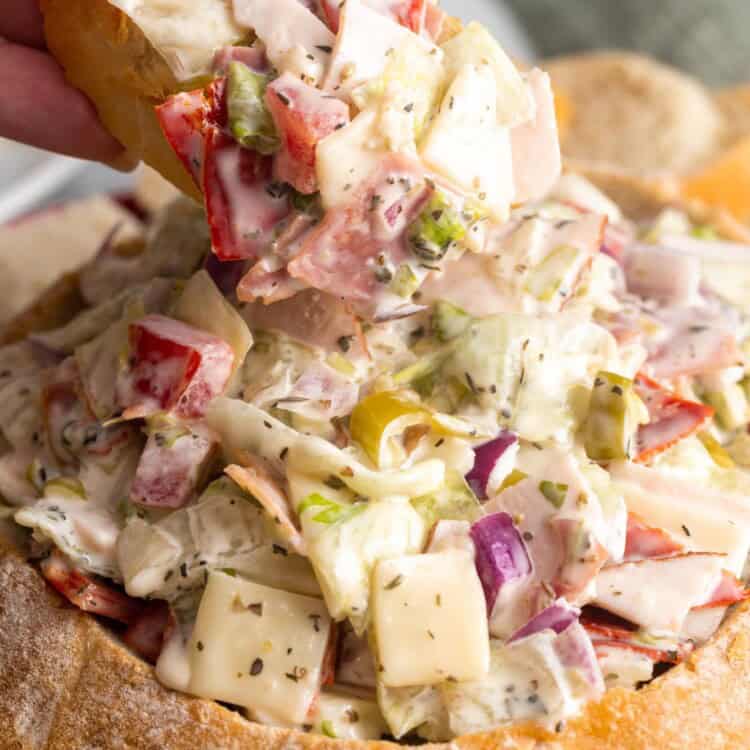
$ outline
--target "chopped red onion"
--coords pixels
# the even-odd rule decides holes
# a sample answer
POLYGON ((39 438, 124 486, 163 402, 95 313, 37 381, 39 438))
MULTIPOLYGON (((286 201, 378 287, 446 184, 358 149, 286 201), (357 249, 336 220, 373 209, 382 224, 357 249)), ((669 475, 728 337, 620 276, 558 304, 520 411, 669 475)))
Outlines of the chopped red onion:
POLYGON ((243 260, 235 261, 221 261, 214 253, 209 253, 206 258, 204 267, 211 277, 220 291, 226 296, 233 294, 242 277, 244 276, 247 266, 247 262, 243 260))
POLYGON ((559 635, 572 624, 577 621, 580 614, 580 610, 568 604, 562 597, 536 615, 527 623, 512 635, 508 642, 513 642, 546 630, 550 629, 559 635))
POLYGON ((578 670, 597 695, 604 691, 604 681, 596 654, 590 638, 583 626, 576 620, 567 626, 558 635, 554 642, 554 649, 561 663, 567 668, 573 668, 578 670))
POLYGON ((467 482, 479 500, 486 500, 488 496, 488 485, 492 474, 497 464, 511 447, 517 444, 518 436, 508 431, 503 431, 497 438, 474 448, 475 458, 473 467, 465 476, 467 482))
POLYGON ((504 512, 499 512, 484 517, 472 525, 470 534, 475 546, 476 569, 483 587, 487 603, 488 617, 492 613, 499 591, 504 584, 529 576, 532 571, 532 565, 524 542, 510 515, 504 512))

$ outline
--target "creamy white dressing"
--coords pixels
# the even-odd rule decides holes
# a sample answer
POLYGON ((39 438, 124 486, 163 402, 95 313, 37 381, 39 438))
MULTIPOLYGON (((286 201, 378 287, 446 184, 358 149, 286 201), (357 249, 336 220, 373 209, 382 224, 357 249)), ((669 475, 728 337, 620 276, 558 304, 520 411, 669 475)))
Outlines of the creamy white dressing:
POLYGON ((117 7, 130 16, 154 46, 163 56, 178 81, 186 81, 210 72, 214 54, 220 48, 241 41, 247 34, 248 26, 237 23, 232 7, 232 0, 110 0, 111 4, 117 7))

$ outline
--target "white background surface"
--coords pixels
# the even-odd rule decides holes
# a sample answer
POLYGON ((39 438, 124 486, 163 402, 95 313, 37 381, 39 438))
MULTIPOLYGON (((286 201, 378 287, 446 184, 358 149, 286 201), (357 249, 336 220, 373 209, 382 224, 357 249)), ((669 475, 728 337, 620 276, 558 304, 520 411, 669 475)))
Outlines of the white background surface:
MULTIPOLYGON (((69 158, 54 156, 0 139, 0 224, 26 213, 60 202, 100 192, 127 192, 132 186, 136 176, 118 173, 98 165, 92 165, 69 158)), ((478 20, 487 26, 510 54, 520 60, 534 60, 533 49, 526 35, 500 0, 442 0, 441 5, 446 11, 467 21, 478 20)))

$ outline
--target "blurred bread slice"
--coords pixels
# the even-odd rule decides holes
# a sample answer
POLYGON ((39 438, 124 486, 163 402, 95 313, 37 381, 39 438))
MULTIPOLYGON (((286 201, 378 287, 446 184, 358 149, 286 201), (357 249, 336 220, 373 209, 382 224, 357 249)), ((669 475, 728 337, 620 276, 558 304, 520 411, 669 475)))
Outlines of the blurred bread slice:
POLYGON ((570 119, 562 140, 563 153, 570 158, 638 172, 683 172, 699 166, 717 152, 722 141, 723 125, 721 111, 708 91, 696 80, 650 58, 630 53, 609 51, 545 60, 542 65, 551 75, 555 89, 570 102, 570 119))
POLYGON ((750 134, 750 84, 718 90, 715 94, 715 101, 725 119, 725 145, 730 147, 750 134))
POLYGON ((145 210, 147 214, 152 216, 165 207, 182 193, 152 168, 145 166, 139 173, 133 196, 138 206, 145 210))
POLYGON ((142 234, 142 225, 131 214, 107 197, 95 197, 69 203, 25 218, 17 222, 0 228, 0 326, 4 326, 40 297, 42 293, 62 276, 75 271, 90 261, 110 234, 116 230, 118 241, 133 241, 142 234))

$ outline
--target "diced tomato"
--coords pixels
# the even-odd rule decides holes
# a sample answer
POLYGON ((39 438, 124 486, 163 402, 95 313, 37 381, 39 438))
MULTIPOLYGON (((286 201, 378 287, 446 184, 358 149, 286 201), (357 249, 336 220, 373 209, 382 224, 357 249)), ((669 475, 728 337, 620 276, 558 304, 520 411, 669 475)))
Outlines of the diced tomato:
POLYGON ((163 430, 153 429, 140 459, 130 490, 131 502, 148 507, 175 508, 183 507, 193 495, 202 477, 214 454, 216 443, 211 439, 205 436, 180 427, 171 427, 163 430))
POLYGON ((402 0, 392 5, 391 11, 399 23, 417 34, 421 34, 425 24, 426 8, 427 4, 426 0, 402 0))
POLYGON ((350 204, 330 210, 307 237, 298 254, 288 265, 289 274, 314 288, 342 298, 353 309, 364 317, 377 318, 377 305, 395 270, 411 256, 406 239, 406 229, 431 197, 432 189, 424 182, 421 168, 405 156, 395 154, 386 158, 380 170, 358 193, 350 204), (395 227, 389 223, 390 210, 395 202, 401 205, 395 227))
POLYGON ((640 517, 633 513, 629 513, 628 517, 626 543, 624 556, 626 560, 661 557, 683 552, 685 546, 675 539, 665 530, 647 525, 640 517))
POLYGON ((648 409, 650 420, 648 424, 641 425, 638 429, 635 441, 634 461, 641 463, 649 461, 656 455, 666 450, 681 440, 699 431, 706 426, 714 414, 714 410, 707 405, 686 400, 662 387, 659 383, 640 373, 635 380, 635 390, 648 409))
POLYGON ((145 602, 130 597, 108 583, 100 581, 76 568, 58 551, 54 551, 49 557, 42 561, 41 566, 42 575, 56 590, 79 609, 127 624, 133 624, 143 612, 145 602))
POLYGON ((323 94, 320 90, 308 85, 288 72, 268 85, 265 100, 282 140, 281 151, 275 156, 274 173, 276 179, 290 184, 301 193, 310 194, 317 192, 317 178, 315 170, 317 143, 350 121, 348 106, 341 100, 323 94))
POLYGON ((153 664, 157 661, 162 649, 166 632, 172 617, 168 604, 163 601, 153 601, 146 604, 141 612, 122 635, 123 641, 137 654, 147 661, 153 664))
POLYGON ((747 588, 742 581, 729 571, 723 570, 721 579, 707 601, 693 608, 694 609, 702 609, 729 606, 743 600, 750 598, 750 589, 747 588))
POLYGON ((149 315, 129 327, 130 351, 129 367, 120 377, 117 384, 118 401, 123 408, 130 411, 130 416, 144 417, 162 411, 174 411, 175 415, 190 419, 202 416, 209 401, 222 393, 230 377, 234 361, 234 354, 229 344, 218 338, 173 319, 160 315, 149 315))
POLYGON ((341 10, 341 4, 340 0, 319 0, 323 17, 323 19, 334 33, 338 34, 341 10))
POLYGON ((222 260, 255 259, 272 239, 274 227, 289 214, 290 209, 286 190, 272 181, 273 159, 242 147, 232 138, 215 127, 206 133, 203 178, 203 189, 212 242, 213 252, 222 260))
POLYGON ((163 132, 172 148, 194 180, 196 186, 200 187, 203 159, 203 136, 210 108, 204 89, 188 92, 181 92, 170 97, 162 104, 156 107, 156 113, 163 132))

